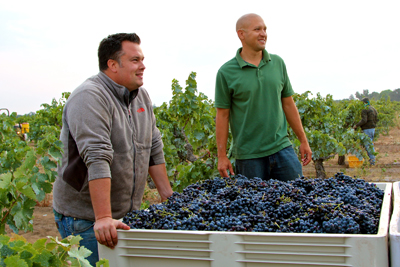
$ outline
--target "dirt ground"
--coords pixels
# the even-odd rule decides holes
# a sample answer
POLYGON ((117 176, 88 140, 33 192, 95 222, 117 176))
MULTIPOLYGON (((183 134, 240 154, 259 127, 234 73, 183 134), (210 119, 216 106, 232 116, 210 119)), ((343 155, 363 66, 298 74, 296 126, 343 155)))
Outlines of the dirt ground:
MULTIPOLYGON (((371 167, 366 163, 357 168, 349 168, 347 161, 345 165, 338 165, 336 157, 324 163, 325 169, 329 178, 338 172, 344 172, 346 175, 358 177, 370 182, 391 182, 400 181, 400 119, 397 119, 397 126, 390 130, 388 136, 380 135, 378 140, 375 141, 375 148, 378 153, 376 165, 371 167)), ((33 223, 33 232, 29 232, 25 233, 21 232, 19 234, 25 237, 27 241, 33 243, 38 239, 50 236, 61 238, 56 227, 54 220, 54 216, 51 205, 52 201, 52 195, 48 195, 45 200, 40 203, 35 207, 33 223)), ((146 189, 144 199, 151 204, 159 202, 159 197, 156 190, 146 189)), ((309 165, 303 168, 303 175, 311 178, 315 177, 314 163, 310 163, 309 165)), ((7 234, 12 236, 12 231, 7 228, 7 234)))

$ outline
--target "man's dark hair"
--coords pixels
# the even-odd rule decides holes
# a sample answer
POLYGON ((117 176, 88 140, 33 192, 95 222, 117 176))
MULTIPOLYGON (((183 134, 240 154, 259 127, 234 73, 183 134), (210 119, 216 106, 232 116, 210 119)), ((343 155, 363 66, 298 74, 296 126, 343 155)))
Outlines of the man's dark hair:
POLYGON ((364 97, 362 100, 364 103, 369 104, 370 104, 369 99, 368 97, 364 97))
POLYGON ((116 34, 110 35, 102 40, 99 45, 98 51, 99 67, 100 71, 105 71, 103 70, 109 69, 107 63, 110 58, 117 61, 119 65, 121 65, 120 58, 123 52, 122 49, 122 41, 129 41, 140 45, 141 41, 138 35, 134 33, 118 33, 116 34))

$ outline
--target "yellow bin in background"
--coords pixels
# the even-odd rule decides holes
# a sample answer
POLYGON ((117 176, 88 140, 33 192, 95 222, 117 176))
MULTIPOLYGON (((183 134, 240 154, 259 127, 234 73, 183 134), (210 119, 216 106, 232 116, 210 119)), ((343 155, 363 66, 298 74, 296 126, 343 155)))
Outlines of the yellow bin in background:
POLYGON ((364 160, 365 159, 359 160, 356 156, 350 155, 349 154, 348 159, 349 167, 352 168, 360 167, 363 164, 364 160))
POLYGON ((22 129, 21 130, 23 134, 25 133, 29 133, 29 123, 22 123, 21 125, 22 129))

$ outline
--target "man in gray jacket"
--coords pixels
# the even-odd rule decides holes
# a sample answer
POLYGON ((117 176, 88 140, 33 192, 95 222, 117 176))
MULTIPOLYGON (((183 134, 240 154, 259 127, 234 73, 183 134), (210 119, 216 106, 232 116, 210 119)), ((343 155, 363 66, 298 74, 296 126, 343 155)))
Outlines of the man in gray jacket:
POLYGON ((155 183, 162 200, 166 200, 173 193, 166 172, 161 135, 157 127, 151 101, 147 92, 142 86, 145 67, 143 63, 144 56, 140 47, 140 38, 135 34, 120 33, 109 36, 101 41, 98 50, 100 72, 87 80, 72 92, 64 108, 63 115, 63 125, 60 138, 64 145, 63 163, 58 166, 58 175, 53 188, 53 206, 57 228, 63 238, 72 234, 84 237, 80 244, 93 252, 89 259, 93 267, 98 260, 97 242, 113 249, 118 242, 116 229, 129 229, 129 227, 118 220, 131 210, 140 208, 148 173, 155 183))

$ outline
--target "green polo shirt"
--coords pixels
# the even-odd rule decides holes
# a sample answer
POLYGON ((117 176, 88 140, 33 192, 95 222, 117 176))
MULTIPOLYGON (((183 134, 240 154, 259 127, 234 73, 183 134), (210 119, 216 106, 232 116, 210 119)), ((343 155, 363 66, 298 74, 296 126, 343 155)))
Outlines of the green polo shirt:
POLYGON ((286 118, 282 108, 281 98, 288 97, 294 94, 289 80, 284 62, 278 55, 270 54, 265 50, 263 52, 263 58, 258 67, 246 62, 241 58, 240 53, 242 48, 240 48, 234 58, 224 64, 217 73, 215 95, 215 107, 219 108, 230 109, 230 126, 233 137, 233 156, 237 159, 248 159, 264 157, 275 153, 286 147, 291 145, 288 136, 286 118))

